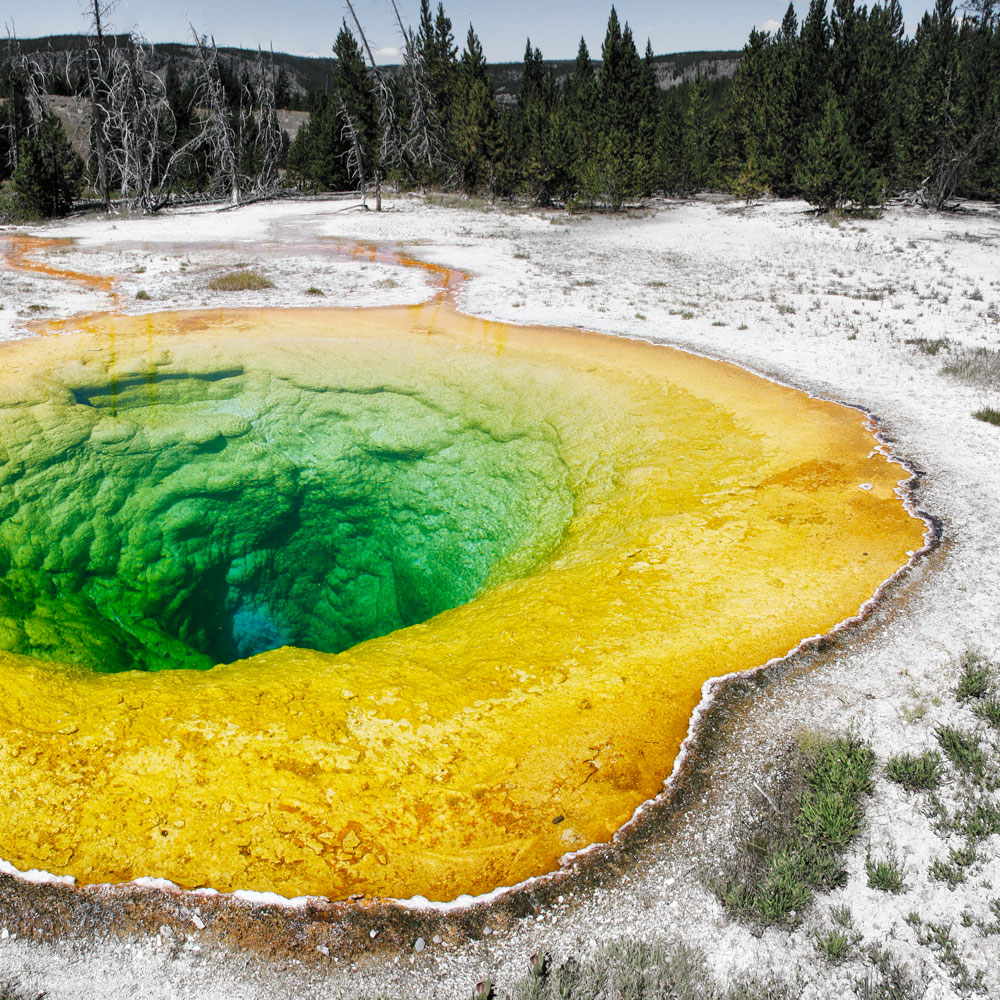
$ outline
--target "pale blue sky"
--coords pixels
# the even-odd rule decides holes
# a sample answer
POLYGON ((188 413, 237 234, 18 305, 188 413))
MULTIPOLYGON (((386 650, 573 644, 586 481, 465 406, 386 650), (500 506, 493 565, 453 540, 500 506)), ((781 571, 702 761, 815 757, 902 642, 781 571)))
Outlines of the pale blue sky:
MULTIPOLYGON (((330 0, 122 0, 110 18, 118 31, 127 31, 137 25, 154 42, 188 40, 186 14, 200 33, 213 34, 218 44, 254 48, 272 45, 276 51, 328 56, 342 18, 348 13, 346 3, 330 0)), ((609 0, 497 0, 490 2, 445 1, 445 9, 452 21, 457 42, 461 45, 471 19, 490 62, 520 60, 528 34, 546 58, 573 58, 581 35, 585 37, 592 54, 598 57, 611 4, 609 0)), ((741 49, 752 27, 781 20, 788 0, 710 0, 697 4, 676 0, 624 0, 615 5, 621 20, 629 22, 641 50, 648 36, 656 53, 711 49, 741 49)), ((23 37, 84 31, 88 22, 82 14, 87 0, 7 0, 3 21, 23 37)), ((352 0, 374 47, 384 49, 387 62, 400 41, 389 0, 352 0)), ((901 0, 909 32, 929 5, 919 0, 901 0)), ((420 0, 396 0, 405 20, 416 21, 420 0)), ((808 8, 808 0, 794 4, 801 19, 808 8)))

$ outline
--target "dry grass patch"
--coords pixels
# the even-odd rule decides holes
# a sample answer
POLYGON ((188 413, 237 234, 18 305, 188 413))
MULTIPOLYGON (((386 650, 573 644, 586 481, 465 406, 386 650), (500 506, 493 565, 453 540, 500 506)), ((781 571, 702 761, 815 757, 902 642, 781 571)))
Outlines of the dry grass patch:
POLYGON ((253 269, 241 269, 218 275, 210 280, 207 287, 214 291, 258 291, 273 288, 274 284, 268 277, 253 269))
POLYGON ((529 962, 530 974, 513 983, 510 991, 496 989, 491 981, 487 981, 488 989, 477 990, 476 997, 490 996, 497 1000, 593 1000, 791 1000, 797 993, 772 976, 743 978, 723 987, 714 979, 703 950, 657 937, 647 941, 617 939, 602 946, 589 958, 579 961, 572 957, 556 965, 546 953, 537 953, 529 962))
POLYGON ((963 348, 952 351, 952 359, 943 369, 944 373, 955 377, 968 384, 988 388, 995 388, 1000 382, 1000 350, 988 348, 978 347, 976 348, 963 348))

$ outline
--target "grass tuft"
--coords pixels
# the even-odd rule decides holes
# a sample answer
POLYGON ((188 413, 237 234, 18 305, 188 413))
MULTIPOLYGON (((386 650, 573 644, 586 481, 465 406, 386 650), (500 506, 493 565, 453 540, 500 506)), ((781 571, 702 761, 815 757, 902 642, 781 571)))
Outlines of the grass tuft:
POLYGON ((917 347, 920 352, 929 356, 935 356, 943 349, 949 348, 949 341, 945 338, 930 339, 922 337, 915 338, 909 338, 905 340, 905 344, 917 347))
POLYGON ((884 858, 876 858, 868 851, 865 863, 868 887, 893 894, 898 894, 904 892, 904 867, 894 850, 890 850, 884 858))
POLYGON ((996 729, 1000 730, 1000 697, 992 693, 991 695, 982 699, 975 705, 974 710, 977 715, 996 729))
POLYGON ((984 698, 991 693, 993 679, 991 665, 983 656, 976 652, 969 651, 962 655, 960 662, 961 675, 956 690, 957 700, 961 703, 984 698))
POLYGON ((951 352, 951 359, 943 369, 943 372, 971 385, 993 390, 1000 382, 1000 350, 982 347, 972 348, 963 347, 951 352))
POLYGON ((847 879, 838 859, 859 830, 863 816, 861 797, 870 791, 874 756, 869 746, 852 735, 838 739, 818 741, 797 751, 781 781, 754 808, 755 815, 714 888, 721 902, 735 917, 763 925, 794 922, 809 903, 814 889, 830 889, 842 884, 847 879))
POLYGON ((311 286, 306 290, 305 294, 312 296, 324 296, 324 292, 319 288, 315 286, 311 286))
POLYGON ((906 968, 897 963, 891 952, 873 945, 868 949, 866 957, 869 969, 864 978, 855 983, 855 993, 859 1000, 914 1000, 918 996, 917 985, 906 968))
POLYGON ((980 737, 978 733, 951 726, 941 726, 936 729, 936 736, 945 755, 958 770, 972 777, 982 777, 985 771, 987 759, 980 742, 980 737))
POLYGON ((848 931, 834 928, 825 932, 815 931, 814 936, 816 948, 829 962, 838 963, 849 957, 857 938, 848 931))
POLYGON ((275 287, 274 283, 267 277, 258 271, 250 269, 242 269, 225 273, 212 278, 208 283, 208 288, 214 291, 257 291, 275 287))
POLYGON ((901 785, 909 792, 931 790, 938 788, 943 779, 943 759, 938 751, 930 750, 918 755, 902 753, 889 758, 886 767, 886 774, 889 779, 901 785))
POLYGON ((136 293, 135 298, 138 300, 146 301, 150 299, 149 293, 146 290, 142 289, 136 293))
POLYGON ((739 980, 723 990, 714 982, 703 951, 657 938, 647 941, 622 938, 602 946, 588 959, 581 962, 571 957, 560 964, 555 964, 547 954, 536 954, 530 958, 528 974, 512 984, 511 1000, 637 1000, 786 1000, 791 1000, 791 995, 783 984, 754 978, 739 980))
POLYGON ((995 409, 988 407, 984 407, 973 414, 975 419, 985 422, 995 426, 1000 426, 1000 410, 995 409))

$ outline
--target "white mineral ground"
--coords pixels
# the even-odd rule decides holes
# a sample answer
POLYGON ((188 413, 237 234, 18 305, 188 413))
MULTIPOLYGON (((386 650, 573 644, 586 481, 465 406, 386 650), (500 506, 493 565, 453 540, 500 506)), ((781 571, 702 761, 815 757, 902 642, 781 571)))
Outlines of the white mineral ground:
MULTIPOLYGON (((948 851, 914 798, 878 775, 864 830, 847 859, 848 885, 820 898, 799 928, 753 934, 728 919, 704 882, 730 837, 733 812, 780 749, 802 729, 842 732, 849 724, 870 740, 879 757, 933 747, 935 726, 975 722, 952 698, 959 654, 970 648, 1000 659, 1000 429, 972 418, 982 406, 1000 407, 1000 386, 972 387, 941 371, 960 346, 1000 349, 1000 209, 980 204, 943 216, 897 205, 878 220, 826 224, 796 202, 765 203, 747 209, 733 201, 663 202, 642 218, 609 218, 433 206, 409 197, 389 203, 382 215, 351 210, 347 201, 261 205, 225 214, 203 209, 144 219, 86 219, 30 230, 38 235, 75 237, 74 246, 45 255, 60 267, 117 276, 120 307, 128 311, 227 305, 387 304, 427 297, 423 273, 358 260, 330 259, 315 245, 314 236, 404 242, 426 259, 470 270, 476 275, 460 292, 464 311, 520 323, 572 325, 678 345, 733 361, 819 395, 859 405, 877 415, 894 451, 924 472, 915 502, 942 520, 945 542, 910 572, 870 619, 808 670, 798 670, 751 698, 716 752, 705 796, 690 807, 676 835, 643 855, 643 864, 606 889, 583 891, 507 933, 464 945, 433 944, 355 972, 344 955, 304 964, 211 950, 197 926, 151 938, 26 942, 0 928, 0 973, 53 998, 157 998, 466 997, 488 971, 502 994, 538 949, 581 957, 613 938, 661 935, 702 947, 721 984, 747 971, 783 978, 802 999, 850 997, 863 967, 855 961, 833 966, 816 952, 812 929, 829 926, 829 906, 847 904, 866 943, 885 945, 927 985, 927 1000, 957 995, 947 971, 904 918, 910 913, 947 925, 972 973, 983 968, 989 995, 1000 995, 999 940, 962 925, 962 912, 989 923, 989 901, 1000 894, 998 836, 979 849, 985 864, 956 891, 928 876, 929 865, 948 851), (906 865, 908 891, 896 897, 868 888, 864 865, 867 844, 881 851, 893 844, 906 865), (263 293, 211 293, 204 286, 213 273, 238 265, 259 266, 277 285, 263 293), (952 347, 931 357, 906 340, 947 338, 952 347), (324 299, 305 294, 310 285, 323 289, 324 299)), ((0 271, 0 338, 24 336, 27 321, 111 309, 109 295, 40 276, 0 271)))

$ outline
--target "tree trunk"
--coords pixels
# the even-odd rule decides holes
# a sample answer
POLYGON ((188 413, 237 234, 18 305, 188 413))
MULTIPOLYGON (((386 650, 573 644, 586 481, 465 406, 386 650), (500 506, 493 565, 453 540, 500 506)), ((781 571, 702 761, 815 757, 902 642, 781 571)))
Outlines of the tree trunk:
POLYGON ((98 165, 98 186, 105 211, 110 213, 111 209, 110 188, 104 132, 105 126, 103 107, 98 97, 98 84, 103 72, 103 57, 104 43, 100 0, 93 0, 92 6, 93 16, 93 25, 97 42, 96 49, 92 43, 88 50, 87 69, 91 100, 92 122, 91 132, 95 139, 98 165), (95 62, 98 76, 95 79, 95 62))

